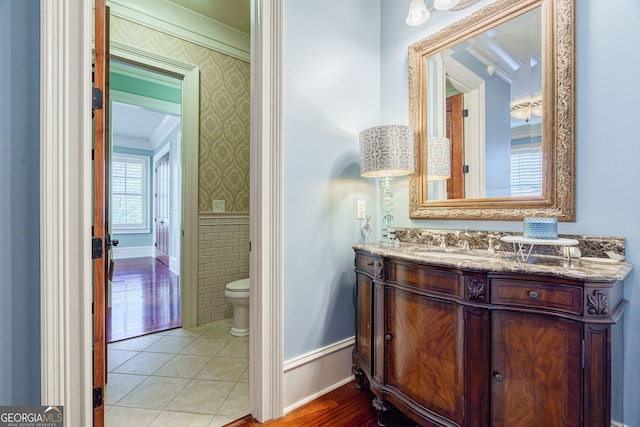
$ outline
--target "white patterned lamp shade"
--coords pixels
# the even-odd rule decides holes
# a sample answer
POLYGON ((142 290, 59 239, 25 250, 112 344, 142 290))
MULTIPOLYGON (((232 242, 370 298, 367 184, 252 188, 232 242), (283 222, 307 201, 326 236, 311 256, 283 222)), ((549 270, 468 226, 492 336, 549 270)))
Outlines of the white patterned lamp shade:
POLYGON ((413 131, 410 127, 403 125, 387 125, 369 128, 362 131, 359 136, 361 175, 367 177, 375 177, 407 175, 414 172, 414 154, 413 131))
POLYGON ((407 175, 413 173, 415 169, 414 162, 414 152, 413 131, 410 127, 403 125, 384 125, 370 128, 362 131, 359 136, 360 150, 360 161, 361 175, 367 177, 382 177, 381 181, 383 214, 382 219, 382 244, 386 246, 398 246, 399 242, 395 235, 393 211, 393 196, 392 185, 394 176, 407 175))
POLYGON ((427 152, 427 181, 434 181, 445 180, 451 177, 450 167, 451 161, 451 144, 449 139, 445 137, 430 137, 428 141, 427 152))

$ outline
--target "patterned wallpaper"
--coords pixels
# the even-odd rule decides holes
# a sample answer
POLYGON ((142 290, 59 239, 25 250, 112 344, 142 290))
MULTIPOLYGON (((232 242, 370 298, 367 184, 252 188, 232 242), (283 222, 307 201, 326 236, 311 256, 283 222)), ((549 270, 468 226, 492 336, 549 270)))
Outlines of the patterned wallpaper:
POLYGON ((198 207, 200 212, 212 212, 212 200, 225 200, 226 212, 249 212, 249 164, 250 104, 250 68, 249 63, 120 18, 112 15, 111 20, 110 35, 111 39, 196 65, 200 68, 200 118, 198 207))

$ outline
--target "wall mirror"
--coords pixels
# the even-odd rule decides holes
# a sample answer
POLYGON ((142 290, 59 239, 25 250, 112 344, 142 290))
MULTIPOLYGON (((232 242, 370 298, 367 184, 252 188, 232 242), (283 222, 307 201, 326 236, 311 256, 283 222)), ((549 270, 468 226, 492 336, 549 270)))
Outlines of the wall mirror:
POLYGON ((455 219, 520 220, 527 216, 551 216, 563 221, 575 221, 575 9, 574 0, 499 0, 431 36, 409 47, 409 71, 410 123, 415 132, 416 173, 409 178, 410 217, 414 219, 455 219), (441 173, 443 161, 449 177, 441 173))

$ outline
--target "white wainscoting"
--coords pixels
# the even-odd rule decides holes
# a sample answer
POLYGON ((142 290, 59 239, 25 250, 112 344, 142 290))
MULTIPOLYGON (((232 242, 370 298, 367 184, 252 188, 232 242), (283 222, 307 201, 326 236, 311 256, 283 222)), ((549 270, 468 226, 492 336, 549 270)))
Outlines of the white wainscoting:
POLYGON ((353 380, 351 356, 355 341, 354 336, 308 353, 285 362, 284 367, 283 396, 284 410, 285 414, 296 408, 305 404, 353 380))
POLYGON ((141 257, 155 257, 155 248, 152 246, 147 246, 143 247, 113 247, 113 258, 116 259, 134 258, 141 257))

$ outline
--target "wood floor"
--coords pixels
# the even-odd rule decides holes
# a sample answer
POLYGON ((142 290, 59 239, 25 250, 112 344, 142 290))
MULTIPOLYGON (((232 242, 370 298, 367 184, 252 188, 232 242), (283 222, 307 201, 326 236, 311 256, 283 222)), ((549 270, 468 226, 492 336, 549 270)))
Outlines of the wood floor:
POLYGON ((106 326, 108 343, 174 328, 181 326, 180 311, 180 296, 179 277, 166 266, 152 257, 120 259, 114 261, 114 270, 112 282, 112 307, 107 310, 106 326))
MULTIPOLYGON (((293 411, 281 419, 270 421, 262 424, 249 416, 226 425, 225 427, 265 426, 294 427, 377 427, 377 413, 372 404, 373 395, 365 386, 365 391, 360 392, 355 390, 354 383, 351 382, 293 411)), ((418 425, 395 409, 389 415, 389 426, 398 427, 414 427, 418 425)))

